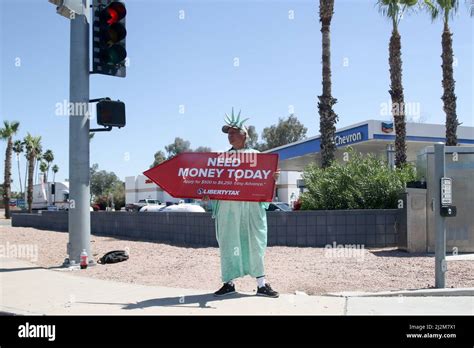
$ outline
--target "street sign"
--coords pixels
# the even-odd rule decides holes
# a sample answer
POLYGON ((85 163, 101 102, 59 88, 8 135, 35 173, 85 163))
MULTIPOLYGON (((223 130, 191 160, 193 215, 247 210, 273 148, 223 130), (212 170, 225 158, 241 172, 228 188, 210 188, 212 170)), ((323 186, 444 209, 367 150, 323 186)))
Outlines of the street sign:
POLYGON ((142 173, 172 196, 178 198, 194 198, 199 199, 208 195, 210 199, 240 201, 272 202, 275 185, 273 176, 278 164, 278 154, 244 153, 227 153, 183 153, 142 173))

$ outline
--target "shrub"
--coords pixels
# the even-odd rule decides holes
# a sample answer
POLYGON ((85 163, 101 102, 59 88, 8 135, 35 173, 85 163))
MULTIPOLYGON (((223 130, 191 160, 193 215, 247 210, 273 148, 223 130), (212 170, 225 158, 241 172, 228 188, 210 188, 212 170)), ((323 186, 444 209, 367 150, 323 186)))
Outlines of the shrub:
POLYGON ((107 205, 108 207, 108 202, 109 200, 107 195, 102 195, 95 198, 95 200, 94 205, 98 206, 100 210, 106 210, 107 205))
POLYGON ((349 160, 343 163, 335 162, 328 168, 322 169, 313 164, 308 166, 303 173, 303 177, 307 191, 301 194, 302 210, 345 209, 385 209, 396 208, 400 194, 404 192, 407 182, 415 179, 415 168, 409 163, 402 168, 390 169, 385 161, 371 154, 364 156, 350 149, 349 154, 349 160))

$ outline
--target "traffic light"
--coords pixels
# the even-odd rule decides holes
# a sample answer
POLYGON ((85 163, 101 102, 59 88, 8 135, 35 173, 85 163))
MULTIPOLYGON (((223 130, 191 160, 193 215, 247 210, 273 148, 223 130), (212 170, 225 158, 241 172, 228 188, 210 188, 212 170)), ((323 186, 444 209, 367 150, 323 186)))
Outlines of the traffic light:
POLYGON ((125 18, 127 13, 125 5, 123 2, 112 0, 94 0, 93 5, 93 73, 115 76, 120 77, 125 77, 126 73, 125 61, 127 56, 126 45, 126 31, 125 18))
POLYGON ((97 124, 107 127, 124 127, 126 123, 125 110, 125 104, 120 101, 113 101, 104 99, 97 103, 97 124))

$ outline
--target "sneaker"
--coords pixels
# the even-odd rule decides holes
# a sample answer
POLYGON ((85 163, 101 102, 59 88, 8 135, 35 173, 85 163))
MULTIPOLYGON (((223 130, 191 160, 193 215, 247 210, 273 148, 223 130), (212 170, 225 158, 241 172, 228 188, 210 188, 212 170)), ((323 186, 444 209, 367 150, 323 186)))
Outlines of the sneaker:
POLYGON ((235 285, 232 285, 228 283, 224 283, 224 284, 219 290, 214 293, 214 296, 219 297, 229 295, 235 293, 235 285))
POLYGON ((268 297, 275 298, 279 297, 279 293, 275 291, 271 288, 270 284, 266 283, 264 287, 258 287, 256 295, 259 296, 263 296, 268 297))

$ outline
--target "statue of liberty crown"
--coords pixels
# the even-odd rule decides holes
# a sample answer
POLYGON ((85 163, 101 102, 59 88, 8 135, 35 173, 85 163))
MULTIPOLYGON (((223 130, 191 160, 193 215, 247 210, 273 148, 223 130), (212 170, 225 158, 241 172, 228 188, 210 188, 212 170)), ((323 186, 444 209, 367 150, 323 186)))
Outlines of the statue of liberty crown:
POLYGON ((226 112, 225 117, 226 115, 225 119, 224 119, 228 127, 241 129, 245 130, 244 122, 245 122, 250 118, 248 118, 241 120, 240 119, 241 112, 240 110, 237 116, 238 117, 235 117, 234 112, 234 108, 232 108, 232 113, 230 117, 229 117, 226 112))

